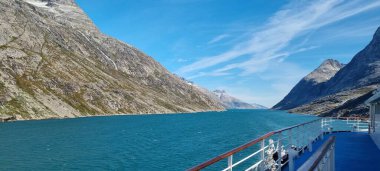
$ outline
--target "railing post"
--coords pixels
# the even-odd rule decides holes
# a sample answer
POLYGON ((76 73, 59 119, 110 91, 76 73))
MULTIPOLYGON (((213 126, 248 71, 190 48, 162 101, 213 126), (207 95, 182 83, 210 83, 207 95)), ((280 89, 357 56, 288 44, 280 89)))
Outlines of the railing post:
POLYGON ((289 161, 289 171, 294 171, 294 158, 297 156, 298 152, 298 151, 293 149, 289 149, 288 151, 289 161))
POLYGON ((230 155, 228 158, 228 169, 229 167, 228 171, 232 171, 233 159, 233 155, 230 155))
POLYGON ((290 129, 289 132, 289 145, 291 148, 293 143, 292 136, 292 129, 290 129))
POLYGON ((324 129, 325 125, 325 121, 326 119, 324 117, 321 121, 321 125, 322 131, 324 129))
POLYGON ((281 166, 282 156, 281 152, 282 154, 282 146, 281 148, 282 144, 281 142, 282 136, 282 132, 279 132, 278 139, 278 149, 277 151, 278 155, 278 159, 277 163, 278 161, 278 166, 279 166, 278 170, 281 171, 281 166))
POLYGON ((320 134, 322 141, 324 137, 324 117, 321 121, 321 125, 320 134))
POLYGON ((320 128, 323 129, 323 123, 324 119, 321 119, 321 121, 320 128))
POLYGON ((369 122, 368 125, 368 134, 371 134, 371 127, 369 122))
POLYGON ((297 134, 295 134, 296 136, 296 144, 297 152, 299 147, 300 147, 300 127, 296 127, 297 131, 297 134))
POLYGON ((332 124, 333 122, 332 118, 330 118, 329 121, 329 126, 328 124, 329 127, 328 128, 329 134, 332 134, 333 128, 332 124))
POLYGON ((315 130, 316 134, 316 138, 318 139, 322 138, 320 137, 321 135, 321 128, 319 123, 317 122, 316 121, 315 130))
POLYGON ((368 134, 372 133, 371 132, 371 125, 370 127, 371 123, 372 116, 371 111, 369 111, 370 115, 369 116, 367 124, 368 123, 367 127, 368 125, 368 134))
POLYGON ((261 160, 264 161, 265 159, 265 149, 264 151, 265 145, 265 140, 264 138, 261 142, 261 160))
POLYGON ((360 132, 360 121, 361 120, 357 119, 357 123, 356 132, 360 132))
POLYGON ((332 160, 331 171, 335 171, 335 141, 334 144, 332 146, 332 150, 331 153, 332 151, 331 160, 332 160))
POLYGON ((304 125, 300 126, 303 128, 301 129, 302 135, 302 142, 301 140, 302 153, 304 153, 304 143, 306 147, 305 138, 305 130, 304 125))
POLYGON ((311 152, 312 152, 312 150, 313 138, 311 137, 309 137, 308 147, 308 151, 311 152))

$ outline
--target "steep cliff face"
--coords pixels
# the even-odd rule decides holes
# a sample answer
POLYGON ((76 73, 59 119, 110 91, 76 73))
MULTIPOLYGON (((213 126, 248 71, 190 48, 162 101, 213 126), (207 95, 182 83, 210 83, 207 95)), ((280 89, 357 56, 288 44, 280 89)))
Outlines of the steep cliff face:
POLYGON ((332 78, 340 69, 344 67, 344 65, 333 59, 328 59, 323 62, 319 67, 302 79, 290 92, 285 98, 273 107, 275 109, 287 110, 307 103, 321 96, 325 88, 324 83, 332 78))
POLYGON ((73 117, 95 115, 134 113, 163 113, 220 110, 224 109, 219 103, 172 74, 151 58, 134 47, 102 34, 73 0, 1 0, 0 5, 1 14, 0 20, 0 113, 15 116, 19 119, 39 119, 55 117, 73 117))
POLYGON ((345 66, 341 69, 332 77, 317 87, 309 86, 317 89, 318 93, 310 89, 310 92, 304 91, 296 86, 292 91, 298 92, 303 91, 308 102, 301 104, 284 107, 283 103, 292 103, 298 99, 295 98, 303 98, 295 96, 293 97, 288 97, 292 92, 282 101, 276 106, 276 109, 291 109, 289 112, 317 114, 323 116, 348 116, 354 114, 359 114, 366 115, 368 112, 368 107, 364 103, 380 85, 380 28, 378 28, 371 42, 364 49, 354 56, 354 58, 345 66))
POLYGON ((379 27, 374 35, 372 41, 364 49, 354 56, 350 63, 349 63, 340 71, 329 81, 325 91, 323 92, 326 94, 332 94, 343 90, 347 90, 380 83, 380 29, 379 27))

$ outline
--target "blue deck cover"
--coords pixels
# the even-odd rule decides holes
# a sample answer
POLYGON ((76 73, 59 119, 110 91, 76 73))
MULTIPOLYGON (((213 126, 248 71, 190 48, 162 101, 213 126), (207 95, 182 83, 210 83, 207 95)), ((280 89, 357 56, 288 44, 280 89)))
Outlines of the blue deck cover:
MULTIPOLYGON (((337 133, 333 133, 328 135, 325 135, 323 140, 319 140, 313 144, 313 152, 308 152, 307 150, 297 158, 295 160, 295 168, 299 168, 312 154, 314 152, 331 136, 336 136, 335 162, 336 171, 380 171, 380 151, 374 143, 368 133, 341 132, 337 133)), ((288 171, 288 168, 283 169, 288 171)))

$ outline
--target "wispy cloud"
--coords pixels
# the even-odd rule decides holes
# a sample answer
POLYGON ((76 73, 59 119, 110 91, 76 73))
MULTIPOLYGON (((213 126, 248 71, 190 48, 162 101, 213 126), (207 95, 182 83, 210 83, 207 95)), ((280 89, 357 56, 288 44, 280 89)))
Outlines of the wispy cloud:
MULTIPOLYGON (((274 60, 282 59, 287 57, 294 52, 288 50, 291 42, 300 37, 305 36, 312 31, 341 20, 369 10, 380 7, 380 1, 373 0, 369 1, 359 0, 355 1, 333 0, 328 1, 321 0, 317 1, 295 1, 290 3, 283 7, 280 11, 276 12, 260 30, 255 32, 245 41, 238 43, 229 50, 223 53, 213 56, 203 58, 189 65, 182 67, 178 72, 183 74, 185 73, 196 72, 207 68, 222 65, 217 69, 211 72, 214 74, 220 72, 224 73, 230 70, 237 69, 241 69, 243 74, 248 74, 257 72, 265 69, 265 65, 274 60), (249 55, 249 58, 243 62, 231 63, 229 61, 249 55), (230 64, 224 64, 228 62, 230 64)), ((300 48, 297 50, 307 50, 307 48, 300 48)))
POLYGON ((190 60, 183 58, 178 58, 176 61, 180 63, 188 62, 190 60))
POLYGON ((225 72, 206 72, 208 73, 204 72, 200 72, 196 74, 191 76, 187 77, 187 79, 193 79, 206 76, 222 76, 231 75, 231 73, 225 72))
POLYGON ((216 43, 230 36, 227 34, 221 34, 223 35, 219 35, 210 40, 207 44, 209 45, 212 44, 216 43))
POLYGON ((258 103, 270 107, 274 105, 284 97, 299 80, 301 78, 311 71, 310 70, 304 69, 295 64, 287 62, 276 62, 268 64, 268 69, 264 72, 256 73, 257 77, 243 77, 236 82, 226 83, 222 88, 228 91, 232 95, 244 101, 252 103, 258 103), (272 91, 263 91, 264 89, 262 84, 254 84, 259 81, 265 83, 265 87, 270 89, 272 91), (252 86, 247 87, 247 84, 252 86))
POLYGON ((380 17, 372 17, 364 20, 356 21, 355 22, 355 23, 344 24, 340 24, 332 28, 326 29, 322 31, 322 36, 321 33, 319 37, 320 39, 316 41, 319 41, 321 40, 326 41, 330 41, 336 39, 345 39, 350 38, 365 37, 372 36, 378 27, 379 26, 375 23, 380 23, 380 17))

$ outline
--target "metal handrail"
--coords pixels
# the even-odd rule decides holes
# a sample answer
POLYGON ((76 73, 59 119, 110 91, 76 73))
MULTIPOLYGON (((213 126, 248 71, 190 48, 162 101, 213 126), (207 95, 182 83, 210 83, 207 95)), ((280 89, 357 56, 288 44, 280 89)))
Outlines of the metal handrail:
MULTIPOLYGON (((321 118, 304 123, 285 128, 270 132, 264 135, 238 147, 231 150, 209 160, 191 168, 189 171, 198 171, 216 163, 224 159, 228 159, 228 167, 224 169, 231 171, 233 167, 237 166, 245 161, 258 154, 261 154, 261 159, 254 164, 248 169, 258 168, 261 163, 265 161, 265 149, 269 147, 265 145, 265 141, 270 138, 272 141, 272 145, 277 145, 275 148, 274 153, 277 153, 277 159, 271 161, 275 161, 276 170, 281 170, 281 167, 286 163, 290 163, 289 167, 293 167, 293 162, 283 161, 285 163, 281 163, 282 159, 281 153, 285 150, 285 155, 288 155, 289 159, 289 150, 292 149, 302 153, 307 146, 307 149, 312 150, 311 143, 319 137, 323 137, 324 132, 332 132, 333 126, 333 122, 337 120, 344 120, 348 121, 344 124, 349 126, 344 128, 344 131, 358 132, 366 130, 361 128, 368 128, 368 123, 363 121, 363 119, 358 117, 331 117, 329 118, 321 118), (248 156, 233 164, 233 155, 255 145, 261 143, 261 148, 248 156), (310 133, 305 134, 305 131, 312 131, 310 135, 310 133), (272 136, 276 138, 276 142, 272 140, 272 136), (362 124, 366 124, 366 127, 362 126, 362 124), (355 123, 350 123, 351 121, 355 121, 355 123), (287 143, 286 140, 290 140, 287 143), (281 141, 285 141, 284 143, 281 141)), ((273 162, 272 164, 269 166, 273 166, 273 162)))
POLYGON ((344 120, 369 120, 369 118, 361 117, 324 117, 327 118, 331 119, 344 120))
POLYGON ((309 124, 315 122, 323 120, 320 118, 318 119, 304 123, 289 127, 275 131, 270 132, 264 135, 236 148, 222 154, 207 161, 189 169, 187 170, 190 171, 198 171, 207 167, 223 159, 227 158, 232 155, 250 147, 266 139, 275 134, 283 132, 291 129, 309 124))
POLYGON ((336 137, 335 136, 331 136, 313 155, 297 170, 300 171, 312 171, 316 170, 322 163, 325 158, 332 160, 332 162, 330 162, 332 168, 333 168, 334 162, 334 149, 336 137), (327 153, 330 152, 329 154, 327 153))
POLYGON ((266 134, 245 144, 238 147, 234 149, 224 153, 207 161, 196 166, 188 170, 189 171, 198 171, 207 167, 223 159, 227 158, 232 155, 241 151, 251 146, 256 144, 261 141, 275 134, 275 132, 270 132, 266 134))
POLYGON ((329 118, 324 118, 322 121, 322 126, 324 130, 325 131, 330 132, 333 130, 325 130, 327 127, 327 129, 334 128, 331 126, 336 125, 332 123, 334 122, 337 121, 345 121, 345 126, 349 126, 344 128, 347 130, 345 131, 358 132, 368 132, 369 130, 369 123, 367 119, 365 119, 358 117, 327 117, 329 118), (347 129, 348 128, 350 129, 347 129))

